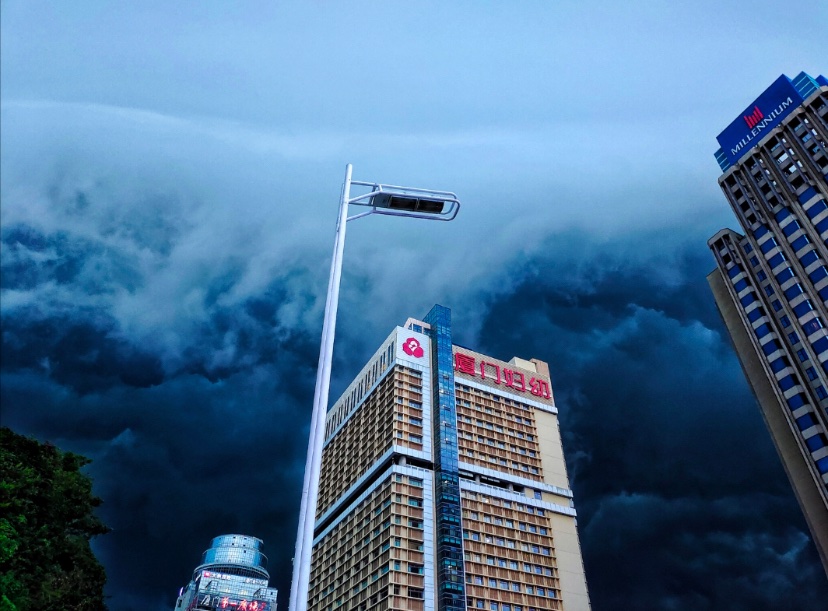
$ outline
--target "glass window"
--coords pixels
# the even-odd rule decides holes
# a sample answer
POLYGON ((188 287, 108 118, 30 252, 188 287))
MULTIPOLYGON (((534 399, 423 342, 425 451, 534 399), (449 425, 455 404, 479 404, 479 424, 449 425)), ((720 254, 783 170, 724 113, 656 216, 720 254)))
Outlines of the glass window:
MULTIPOLYGON (((759 270, 757 274, 757 276, 760 282, 764 281, 768 278, 764 271, 760 270, 759 270)), ((738 288, 737 291, 739 290, 738 288)))
POLYGON ((778 245, 774 238, 770 238, 760 245, 761 251, 766 254, 778 245))
POLYGON ((796 378, 792 375, 788 375, 778 381, 780 387, 784 392, 796 385, 796 378))
POLYGON ((828 271, 825 266, 820 266, 815 270, 808 275, 811 280, 814 284, 827 277, 828 277, 828 271))
POLYGON ((805 371, 807 376, 809 380, 815 380, 818 376, 814 368, 812 367, 808 367, 805 371))
POLYGON ((826 392, 826 390, 823 385, 820 385, 815 388, 817 394, 820 399, 824 399, 828 396, 828 392, 826 392))
POLYGON ((815 250, 810 250, 801 256, 800 260, 803 266, 806 267, 818 260, 818 256, 815 250))
POLYGON ((795 219, 783 227, 783 233, 787 236, 789 236, 801 228, 799 224, 795 219))
MULTIPOLYGON (((824 200, 819 200, 806 210, 808 217, 812 219, 828 207, 824 200)), ((812 191, 812 188, 807 191, 812 191)))
POLYGON ((762 345, 762 349, 765 355, 769 355, 781 348, 780 344, 774 339, 769 340, 769 341, 762 345))
POLYGON ((780 211, 775 214, 775 219, 779 222, 791 216, 791 215, 790 211, 786 208, 782 208, 780 211))
POLYGON ((795 252, 800 250, 810 243, 810 241, 807 236, 803 235, 790 243, 792 247, 795 252))
POLYGON ((823 328, 822 320, 817 316, 808 321, 803 324, 803 328, 807 335, 809 335, 823 328))
POLYGON ((802 416, 796 419, 797 426, 802 432, 813 426, 815 426, 816 423, 811 413, 807 413, 802 416))
POLYGON ((786 401, 792 411, 804 405, 805 405, 806 401, 804 395, 800 393, 790 398, 786 401))
POLYGON ((793 344, 799 343, 800 339, 797 332, 796 333, 795 331, 788 334, 788 338, 792 345, 793 344))
POLYGON ((803 316, 809 312, 813 310, 813 308, 809 300, 806 299, 799 304, 793 307, 793 309, 797 316, 799 317, 803 316))
POLYGON ((783 292, 789 300, 791 300, 804 292, 800 284, 796 283, 783 292))
POLYGON ((768 297, 774 294, 775 290, 772 285, 767 285, 765 286, 764 287, 764 291, 768 297))
POLYGON ((779 311, 783 308, 779 300, 772 300, 771 304, 775 311, 779 311))
POLYGON ((787 358, 785 356, 781 356, 770 363, 771 368, 773 372, 777 373, 786 367, 790 365, 787 358))
POLYGON ((771 331, 770 327, 765 323, 764 323, 757 327, 754 331, 757 337, 761 338, 769 334, 771 331))
POLYGON ((815 350, 819 353, 821 353, 828 350, 828 338, 822 337, 812 343, 815 350))
POLYGON ((813 452, 818 450, 828 445, 824 436, 822 433, 818 433, 806 439, 806 444, 810 451, 813 452))
POLYGON ((790 320, 787 315, 783 315, 780 319, 780 321, 783 327, 788 327, 791 325, 790 320))
POLYGON ((776 276, 777 281, 781 284, 790 279, 794 277, 794 273, 790 267, 788 267, 779 272, 776 276))
POLYGON ((772 269, 782 263, 786 261, 785 256, 781 253, 777 253, 768 260, 769 264, 772 269))

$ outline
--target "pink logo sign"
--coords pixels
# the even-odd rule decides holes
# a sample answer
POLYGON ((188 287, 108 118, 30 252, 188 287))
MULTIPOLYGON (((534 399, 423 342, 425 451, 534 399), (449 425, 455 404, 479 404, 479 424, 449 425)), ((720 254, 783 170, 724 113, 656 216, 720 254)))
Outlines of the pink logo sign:
POLYGON ((419 342, 416 338, 410 337, 405 342, 402 347, 404 352, 409 355, 418 358, 422 357, 424 355, 424 351, 419 342))
POLYGON ((756 105, 753 111, 749 114, 743 117, 747 124, 751 129, 757 125, 764 117, 764 116, 760 109, 756 105))

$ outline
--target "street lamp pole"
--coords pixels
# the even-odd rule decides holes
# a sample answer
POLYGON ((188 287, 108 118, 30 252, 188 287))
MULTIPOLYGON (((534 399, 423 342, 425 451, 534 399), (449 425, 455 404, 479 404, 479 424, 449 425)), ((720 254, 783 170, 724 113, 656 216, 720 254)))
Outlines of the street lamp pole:
POLYGON ((331 372, 331 368, 345 239, 352 172, 352 165, 348 163, 341 195, 325 310, 314 398, 310 436, 306 461, 299 521, 295 549, 289 611, 306 611, 307 604, 314 526, 316 518, 319 479, 331 372))
POLYGON ((373 214, 380 214, 450 221, 456 217, 460 204, 454 193, 363 182, 352 181, 352 164, 347 164, 344 184, 342 188, 325 310, 314 397, 313 408, 293 566, 289 611, 307 611, 314 530, 316 517, 319 485, 331 372, 331 367, 347 221, 373 214), (372 209, 348 218, 348 204, 366 206, 372 209), (351 198, 351 184, 372 188, 367 193, 351 198))

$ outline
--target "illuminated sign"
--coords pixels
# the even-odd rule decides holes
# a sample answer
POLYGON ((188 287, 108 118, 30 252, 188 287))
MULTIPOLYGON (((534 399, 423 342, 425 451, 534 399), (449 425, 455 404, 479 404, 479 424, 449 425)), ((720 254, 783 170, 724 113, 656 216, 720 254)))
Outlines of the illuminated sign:
POLYGON ((474 377, 479 377, 484 380, 491 380, 494 384, 503 386, 522 393, 528 392, 535 396, 546 399, 551 399, 550 387, 545 380, 533 377, 526 381, 524 373, 510 369, 488 361, 480 360, 479 364, 473 356, 457 352, 454 356, 455 364, 455 372, 474 377))
POLYGON ((238 583, 253 584, 268 587, 268 580, 263 579, 244 577, 209 571, 202 571, 201 575, 206 579, 215 580, 230 580, 238 583))
POLYGON ((268 611, 268 601, 260 600, 235 599, 228 596, 217 594, 199 594, 197 597, 197 604, 196 609, 223 610, 236 611, 268 611))
POLYGON ((420 358, 424 356, 424 351, 420 343, 417 339, 413 337, 408 337, 405 341, 402 346, 403 351, 407 354, 416 358, 420 358))
POLYGON ((718 135, 717 140, 730 164, 734 164, 785 118, 802 103, 803 99, 786 76, 782 75, 749 106, 723 131, 718 135))

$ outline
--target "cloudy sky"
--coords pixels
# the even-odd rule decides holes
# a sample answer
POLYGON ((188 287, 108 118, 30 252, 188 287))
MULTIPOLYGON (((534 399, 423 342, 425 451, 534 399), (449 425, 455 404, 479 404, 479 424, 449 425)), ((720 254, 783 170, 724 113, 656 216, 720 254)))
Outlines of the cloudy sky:
POLYGON ((504 359, 536 357, 550 362, 575 500, 593 609, 818 609, 828 597, 828 586, 804 522, 714 306, 705 278, 714 265, 705 240, 735 221, 717 187, 716 135, 780 74, 826 74, 828 6, 819 0, 764 1, 518 2, 140 2, 3 0, 0 6, 2 293, 2 424, 95 459, 89 468, 110 532, 94 546, 108 573, 112 611, 168 611, 214 535, 238 531, 263 538, 282 605, 287 604, 292 550, 337 202, 346 162, 353 163, 355 179, 454 190, 464 205, 454 224, 372 217, 349 225, 332 390, 336 396, 393 327, 441 302, 453 310, 455 341, 504 359))

